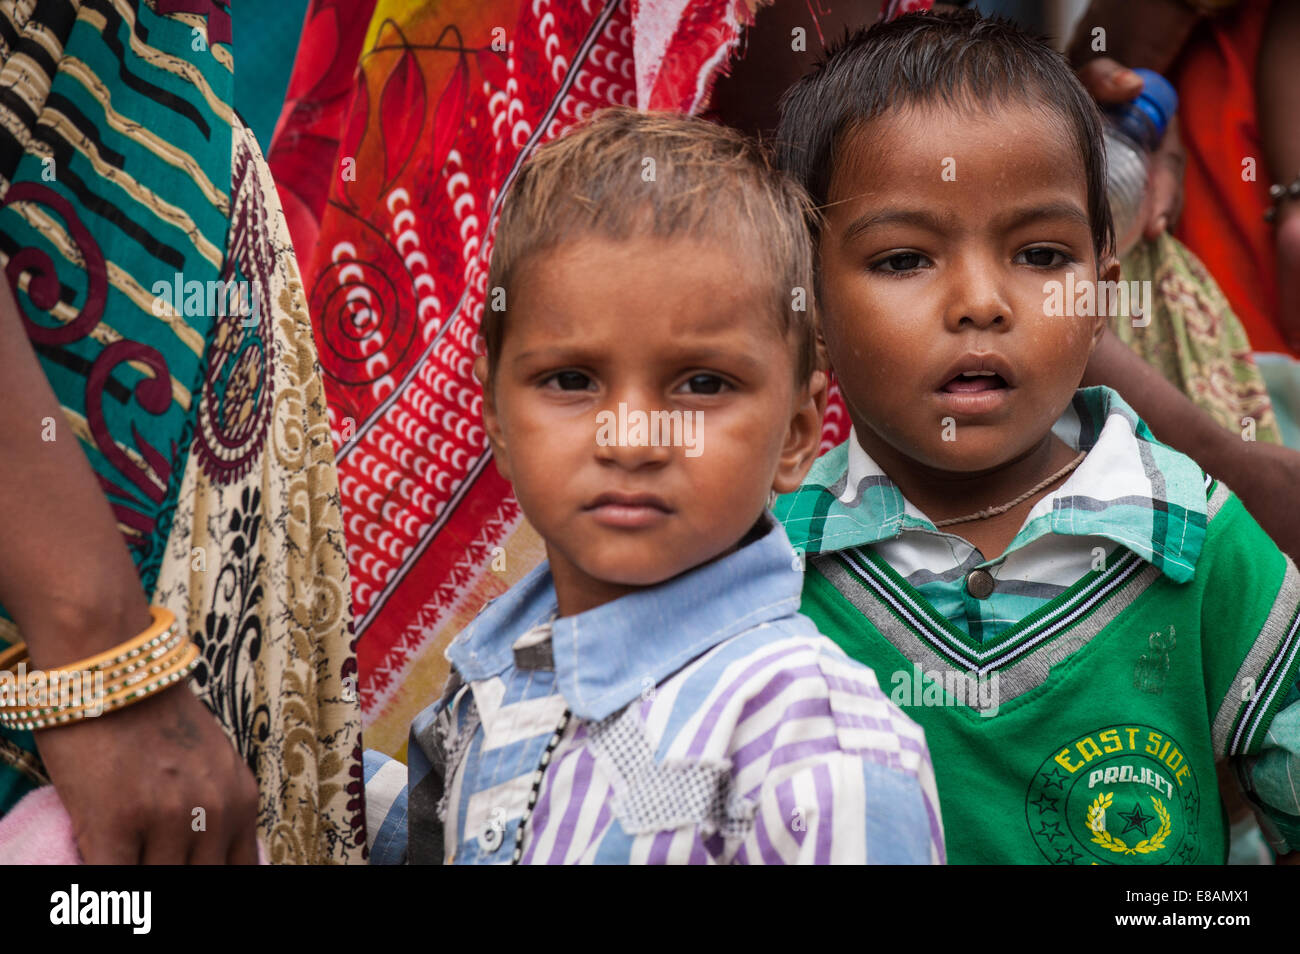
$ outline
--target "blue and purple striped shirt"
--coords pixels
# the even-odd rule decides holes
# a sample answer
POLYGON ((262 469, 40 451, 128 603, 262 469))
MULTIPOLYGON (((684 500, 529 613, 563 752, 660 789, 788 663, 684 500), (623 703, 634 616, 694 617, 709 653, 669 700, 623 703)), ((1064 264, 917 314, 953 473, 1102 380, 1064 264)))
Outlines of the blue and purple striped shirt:
POLYGON ((465 864, 509 862, 542 758, 566 710, 573 713, 541 774, 535 810, 526 824, 521 863, 943 863, 942 827, 930 758, 921 729, 887 699, 870 670, 851 660, 797 611, 803 575, 783 529, 766 517, 767 532, 753 543, 678 578, 575 616, 554 619, 555 594, 545 562, 485 609, 447 651, 458 678, 441 701, 420 714, 411 729, 409 777, 376 753, 366 753, 373 861, 441 861, 465 864))

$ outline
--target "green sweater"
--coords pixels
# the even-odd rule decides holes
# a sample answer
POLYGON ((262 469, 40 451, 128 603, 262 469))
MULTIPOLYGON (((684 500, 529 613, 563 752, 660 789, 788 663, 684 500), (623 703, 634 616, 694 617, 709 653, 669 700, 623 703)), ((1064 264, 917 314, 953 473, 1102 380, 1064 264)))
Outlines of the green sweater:
POLYGON ((1100 572, 1093 573, 989 643, 980 644, 938 615, 917 591, 865 548, 822 554, 810 559, 801 606, 827 636, 875 670, 883 690, 925 729, 935 766, 950 863, 1219 864, 1227 859, 1227 828, 1215 774, 1215 759, 1257 753, 1300 663, 1300 577, 1228 489, 1216 483, 1210 490, 1206 541, 1193 579, 1180 585, 1123 547, 1100 572))

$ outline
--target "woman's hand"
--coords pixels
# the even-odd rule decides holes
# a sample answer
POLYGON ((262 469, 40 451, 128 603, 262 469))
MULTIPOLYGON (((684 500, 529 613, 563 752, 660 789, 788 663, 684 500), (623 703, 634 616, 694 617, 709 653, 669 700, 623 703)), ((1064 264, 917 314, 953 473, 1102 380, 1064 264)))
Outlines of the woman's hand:
MULTIPOLYGON (((1144 239, 1153 240, 1175 224, 1181 212, 1183 197, 1183 176, 1186 160, 1179 133, 1177 116, 1171 120, 1159 147, 1151 158, 1149 185, 1151 194, 1150 213, 1143 225, 1144 239)), ((1098 57, 1085 64, 1077 74, 1085 88, 1103 107, 1132 101, 1143 89, 1141 76, 1109 57, 1098 57)))
POLYGON ((210 713, 186 686, 178 685, 131 706, 73 724, 37 731, 36 741, 47 770, 71 818, 77 845, 88 864, 257 864, 255 833, 258 802, 257 782, 210 713))

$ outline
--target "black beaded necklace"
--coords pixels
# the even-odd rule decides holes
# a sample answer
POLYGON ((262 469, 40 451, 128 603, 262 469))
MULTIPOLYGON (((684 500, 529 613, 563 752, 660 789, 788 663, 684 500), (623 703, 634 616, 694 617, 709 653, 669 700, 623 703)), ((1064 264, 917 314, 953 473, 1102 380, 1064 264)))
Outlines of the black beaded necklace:
POLYGON ((534 774, 527 806, 516 829, 515 844, 511 865, 518 865, 522 858, 526 826, 535 808, 539 795, 544 772, 569 723, 571 716, 570 710, 566 708, 558 726, 552 735, 541 757, 538 768, 534 774))

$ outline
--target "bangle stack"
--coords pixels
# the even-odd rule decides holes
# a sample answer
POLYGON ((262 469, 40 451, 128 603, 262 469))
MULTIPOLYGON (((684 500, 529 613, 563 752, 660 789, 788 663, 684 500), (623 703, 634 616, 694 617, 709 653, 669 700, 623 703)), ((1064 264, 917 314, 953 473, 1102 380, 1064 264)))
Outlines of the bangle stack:
POLYGON ((0 725, 18 729, 35 730, 70 723, 128 706, 165 689, 189 676, 198 665, 198 647, 176 628, 176 617, 164 607, 151 607, 152 625, 140 634, 110 650, 54 670, 27 671, 25 647, 16 647, 0 656, 0 721, 0 725))

